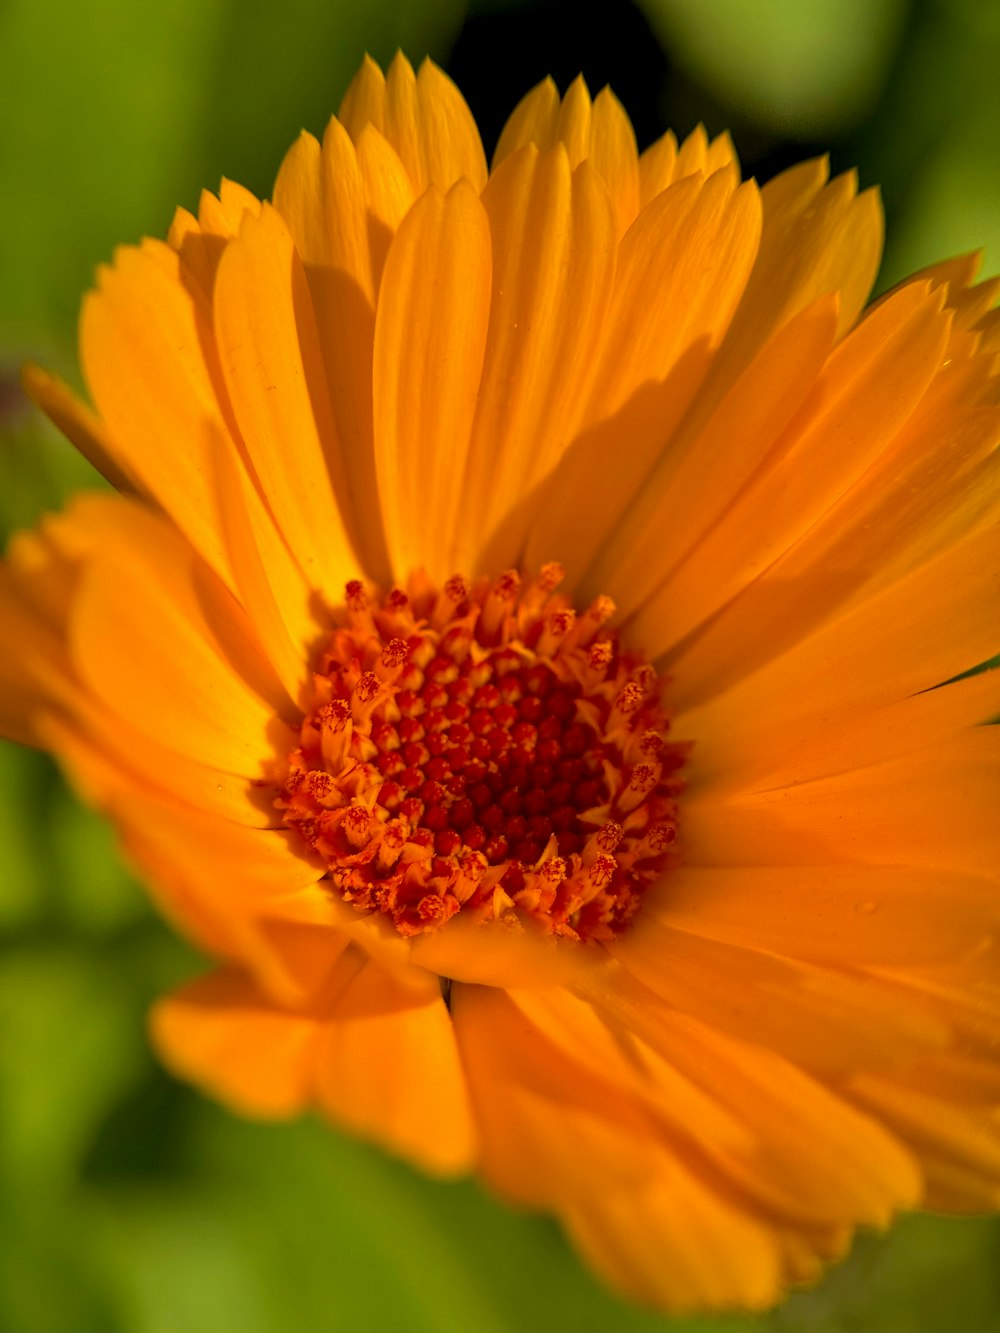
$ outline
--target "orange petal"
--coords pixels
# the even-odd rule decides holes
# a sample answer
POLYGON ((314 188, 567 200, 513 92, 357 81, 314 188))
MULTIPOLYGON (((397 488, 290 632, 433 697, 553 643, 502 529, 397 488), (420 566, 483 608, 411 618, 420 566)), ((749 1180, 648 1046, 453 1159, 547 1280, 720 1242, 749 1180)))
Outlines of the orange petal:
POLYGON ((705 180, 699 176, 687 178, 662 194, 642 211, 623 239, 619 249, 613 299, 607 317, 599 367, 591 389, 587 415, 594 420, 616 411, 644 381, 663 380, 687 349, 703 338, 710 350, 718 346, 739 302, 756 253, 760 224, 758 193, 752 182, 740 187, 736 171, 728 168, 705 180))
POLYGON ((320 1032, 312 1017, 273 1007, 245 974, 229 968, 193 981, 157 1003, 150 1016, 151 1037, 161 1059, 176 1075, 193 1082, 244 1115, 283 1118, 300 1114, 309 1104, 320 1032))
MULTIPOLYGON (((767 344, 754 362, 719 399, 703 391, 678 430, 668 434, 674 413, 673 404, 665 416, 658 454, 649 459, 650 472, 641 489, 635 486, 630 505, 620 514, 608 503, 596 532, 607 536, 592 547, 596 557, 583 585, 591 596, 598 589, 612 596, 625 616, 632 612, 651 583, 671 570, 724 513, 790 423, 810 393, 831 346, 836 316, 831 301, 821 301, 792 319, 767 344)), ((625 465, 620 449, 611 456, 615 473, 625 465)), ((580 486, 584 502, 598 479, 594 477, 580 486)), ((686 408, 698 384, 684 386, 686 408)), ((701 378, 708 369, 707 357, 700 362, 701 378)))
MULTIPOLYGON (((663 1003, 624 973, 612 984, 574 996, 560 989, 511 993, 520 1013, 534 1028, 533 1040, 542 1057, 541 1038, 550 1044, 550 1061, 556 1053, 601 1084, 615 1085, 623 1099, 634 1101, 656 1122, 675 1154, 686 1163, 709 1163, 721 1193, 742 1189, 768 1210, 808 1226, 855 1216, 858 1199, 884 1187, 906 1158, 870 1124, 857 1125, 852 1109, 829 1094, 824 1085, 766 1046, 730 1040, 711 1018, 688 1016, 663 1003), (847 1191, 838 1206, 823 1197, 823 1180, 829 1173, 819 1143, 810 1143, 808 1135, 784 1137, 779 1107, 786 1102, 788 1114, 821 1120, 823 1106, 831 1119, 831 1134, 850 1136, 852 1122, 873 1148, 880 1143, 888 1158, 874 1169, 863 1161, 861 1145, 851 1151, 855 1179, 839 1183, 847 1191), (701 1031, 711 1034, 699 1059, 695 1048, 701 1031), (766 1067, 758 1076, 752 1072, 757 1052, 766 1067), (759 1084, 769 1078, 770 1087, 761 1101, 759 1084), (745 1114, 752 1103, 761 1114, 745 1114)), ((658 983, 678 956, 667 947, 659 978, 653 967, 649 973, 658 983)), ((926 1041, 943 1045, 944 1034, 932 1025, 922 1033, 926 1041)), ((907 1036, 907 1052, 921 1049, 914 1027, 907 1036)), ((891 1045, 887 1040, 881 1051, 867 1050, 884 1062, 891 1045)), ((814 1045, 821 1044, 827 1029, 821 1025, 814 1033, 814 1045)), ((520 1045, 532 1039, 531 1029, 521 1026, 520 1045)), ((903 1173, 912 1175, 912 1164, 906 1163, 903 1173)), ((788 1037, 794 1018, 784 1028, 788 1037)))
POLYGON ((321 872, 301 855, 299 843, 284 831, 254 828, 184 806, 167 797, 136 785, 127 771, 68 724, 51 714, 39 719, 39 740, 59 757, 83 799, 110 815, 116 824, 125 855, 143 877, 156 904, 165 917, 206 952, 249 966, 267 989, 286 1002, 300 998, 299 982, 254 913, 276 912, 275 906, 315 881, 321 872))
POLYGON ((406 57, 398 52, 385 76, 368 56, 345 95, 338 115, 356 144, 369 123, 382 133, 399 155, 418 194, 431 185, 444 192, 461 179, 467 179, 478 193, 486 183, 486 163, 476 123, 456 86, 432 61, 425 59, 416 77, 406 57))
POLYGON ((640 206, 640 192, 637 147, 633 128, 626 112, 609 87, 604 87, 593 102, 589 158, 606 184, 616 213, 619 235, 623 235, 636 217, 640 206))
POLYGON ((224 539, 237 593, 259 637, 262 649, 291 699, 305 709, 311 690, 310 670, 331 629, 323 609, 317 607, 315 591, 307 581, 244 469, 235 464, 228 451, 220 447, 213 456, 217 471, 218 501, 224 539))
POLYGON ((81 360, 92 397, 103 423, 104 442, 122 471, 165 510, 202 555, 224 577, 229 576, 219 531, 209 464, 210 433, 230 443, 231 438, 206 349, 212 348, 211 313, 200 295, 185 288, 180 257, 164 245, 147 241, 142 247, 118 250, 114 268, 100 270, 98 290, 85 299, 81 319, 81 360))
POLYGON ((768 182, 762 189, 763 227, 757 261, 747 287, 745 300, 731 330, 724 356, 743 367, 759 345, 791 316, 825 294, 840 294, 840 334, 851 328, 864 306, 877 272, 882 250, 883 220, 877 193, 868 190, 858 197, 856 177, 850 172, 825 185, 829 166, 824 159, 799 164, 768 182))
POLYGON ((332 602, 341 598, 344 584, 359 573, 339 501, 347 490, 320 352, 320 343, 305 277, 289 232, 277 211, 266 205, 259 218, 247 218, 239 237, 229 244, 219 266, 215 287, 215 325, 222 365, 237 420, 257 475, 279 527, 309 581, 332 602))
MULTIPOLYGON (((732 1151, 724 1160, 733 1181, 768 1208, 776 1208, 782 1217, 817 1225, 850 1222, 886 1225, 895 1210, 918 1202, 922 1183, 916 1161, 903 1145, 876 1120, 861 1114, 833 1090, 781 1056, 756 1044, 739 1041, 677 1011, 627 1006, 621 1011, 620 1020, 667 1061, 730 1112, 755 1126, 756 1150, 748 1156, 732 1151)), ((606 999, 613 1013, 616 998, 612 992, 606 999)))
POLYGON ((522 1203, 562 1210, 572 1199, 628 1186, 637 1187, 649 1176, 656 1144, 656 1127, 640 1103, 592 1076, 545 1041, 503 990, 460 983, 452 986, 452 1008, 456 1033, 482 1135, 482 1170, 494 1189, 522 1203), (600 1183, 579 1162, 601 1162, 600 1183), (647 1150, 644 1162, 639 1148, 647 1150))
POLYGON ((459 981, 502 987, 549 987, 581 983, 607 970, 609 961, 603 950, 580 949, 575 943, 550 935, 512 929, 503 924, 495 928, 459 915, 443 928, 415 936, 409 943, 409 957, 416 966, 459 981))
POLYGON ((704 342, 689 347, 664 381, 641 386, 616 413, 579 433, 532 497, 530 524, 522 563, 526 569, 538 569, 557 552, 570 586, 579 589, 580 598, 608 591, 599 583, 607 564, 602 560, 598 576, 585 574, 611 545, 617 532, 635 532, 628 515, 638 496, 658 491, 648 480, 657 464, 671 458, 670 441, 710 364, 710 354, 704 342), (621 449, 622 440, 628 440, 628 449, 621 449))
POLYGON ((451 1175, 469 1168, 475 1149, 475 1133, 450 1021, 435 979, 427 978, 424 992, 400 985, 350 948, 339 955, 332 949, 327 982, 305 1009, 279 1009, 242 972, 226 971, 193 982, 157 1005, 152 1016, 153 1039, 168 1066, 246 1114, 289 1116, 315 1105, 341 1125, 406 1157, 434 1174, 451 1175))
MULTIPOLYGON (((914 289, 902 292, 865 321, 832 355, 808 400, 739 497, 674 573, 663 581, 634 618, 632 631, 651 655, 658 655, 708 618, 794 544, 842 498, 889 445, 914 411, 942 357, 950 325, 938 292, 914 289)), ((655 570, 641 586, 647 589, 659 572, 655 570)))
POLYGON ((237 182, 224 178, 221 182, 218 197, 207 190, 203 190, 199 202, 198 220, 203 232, 228 240, 239 234, 245 217, 258 217, 262 206, 260 201, 248 190, 237 182))
POLYGON ((182 273, 188 286, 194 286, 203 301, 210 301, 218 262, 225 247, 224 239, 217 235, 205 234, 197 218, 186 209, 177 207, 167 235, 167 244, 180 256, 182 273))
POLYGON ((764 1310, 778 1299, 786 1279, 775 1229, 739 1208, 675 1163, 660 1164, 653 1179, 634 1189, 573 1203, 564 1216, 567 1230, 594 1268, 626 1295, 673 1312, 723 1307, 764 1310))
POLYGON ((983 251, 975 251, 932 264, 908 276, 880 297, 879 301, 887 299, 902 287, 923 282, 945 287, 947 304, 956 314, 956 328, 973 329, 981 318, 995 305, 1000 288, 1000 279, 992 277, 976 284, 975 280, 982 266, 983 251))
POLYGON ((455 570, 450 538, 464 499, 462 486, 483 361, 489 317, 491 264, 489 227, 481 203, 464 181, 444 196, 429 189, 404 222, 389 253, 379 299, 375 334, 374 379, 376 465, 393 570, 397 581, 404 582, 410 569, 424 568, 439 582, 455 570))
MULTIPOLYGON (((519 1200, 556 1209, 580 1240, 625 1229, 621 1246, 602 1268, 631 1292, 671 1303, 712 1303, 770 1299, 783 1277, 783 1239, 792 1229, 778 1217, 796 1218, 800 1266, 811 1238, 829 1247, 829 1223, 821 1221, 824 1213, 884 1220, 892 1206, 915 1197, 918 1184, 911 1159, 875 1123, 774 1057, 764 1055, 765 1070, 754 1075, 756 1053, 717 1038, 700 1043, 701 1030, 671 1020, 655 1037, 670 1048, 667 1064, 703 1090, 717 1107, 709 1122, 718 1126, 727 1114, 737 1127, 747 1126, 747 1105, 754 1103, 754 1132, 742 1140, 716 1128, 714 1144, 695 1120, 688 1135, 666 1137, 654 1107, 617 1082, 621 1054, 610 1056, 611 1075, 605 1080, 589 1045, 591 1019, 573 1029, 572 1015, 585 1016, 587 1007, 554 991, 510 997, 495 989, 461 986, 452 988, 455 1021, 483 1134, 483 1170, 495 1187, 519 1200), (692 1250, 675 1238, 678 1208, 650 1204, 661 1193, 691 1201, 699 1232, 692 1250), (706 1264, 705 1255, 735 1244, 748 1245, 747 1263, 706 1264), (767 1215, 748 1202, 744 1189, 767 1198, 767 1215), (670 1283, 663 1282, 664 1253, 670 1253, 670 1283), (640 1217, 643 1228, 632 1234, 628 1217, 640 1217), (786 1120, 800 1120, 804 1128, 790 1133, 786 1120), (600 1161, 599 1176, 587 1167, 600 1161), (691 1135, 702 1138, 694 1152, 691 1135)), ((640 1043, 633 1053, 638 1066, 654 1056, 640 1043)), ((619 1052, 628 1053, 629 1032, 626 1027, 618 1036, 619 1052)), ((663 1113, 670 1118, 670 1102, 664 1098, 663 1113)))
POLYGON ((492 171, 496 171, 501 162, 519 149, 532 143, 541 150, 551 147, 554 140, 554 130, 559 114, 561 99, 557 86, 551 77, 546 77, 526 94, 521 99, 507 120, 498 139, 492 162, 492 171))
MULTIPOLYGON (((256 828, 279 827, 281 820, 273 805, 273 793, 250 782, 245 778, 210 767, 138 730, 124 719, 120 712, 113 712, 88 693, 82 691, 67 711, 72 724, 78 729, 87 751, 79 754, 79 764, 87 765, 90 748, 102 754, 120 771, 123 784, 138 792, 147 790, 160 799, 168 798, 208 815, 256 828)), ((81 768, 76 777, 87 788, 86 776, 81 768)))
POLYGON ((356 149, 344 127, 335 119, 329 123, 321 147, 311 135, 303 134, 286 156, 274 187, 275 206, 287 223, 304 266, 314 306, 322 356, 348 490, 350 514, 355 518, 353 537, 364 570, 383 583, 390 579, 375 478, 372 415, 372 365, 376 298, 387 248, 401 219, 413 201, 413 189, 394 149, 370 126, 362 133, 356 149))
POLYGON ((70 389, 60 378, 30 363, 22 369, 22 381, 25 392, 49 418, 57 428, 106 480, 120 491, 129 492, 135 490, 132 482, 116 461, 100 420, 70 389))
POLYGON ((778 956, 742 945, 705 938, 694 925, 691 931, 673 928, 669 911, 657 921, 645 909, 637 926, 613 944, 612 953, 643 986, 635 1001, 657 1007, 651 993, 670 1006, 735 1037, 759 1043, 807 1069, 826 1075, 866 1068, 893 1068, 920 1052, 945 1047, 949 1032, 930 1007, 915 1002, 901 1004, 898 993, 874 983, 871 978, 851 976, 795 958, 778 956))
POLYGON ((572 174, 564 148, 558 147, 542 157, 532 146, 515 153, 493 175, 483 197, 493 237, 493 292, 483 379, 464 488, 466 496, 458 534, 458 567, 495 570, 518 559, 525 516, 511 512, 535 482, 555 463, 581 419, 583 386, 589 375, 610 290, 614 262, 613 225, 606 190, 587 163, 572 174), (487 535, 501 523, 494 546, 487 535))
MULTIPOLYGON (((972 877, 994 877, 1000 860, 1000 826, 995 815, 1000 792, 1000 731, 993 726, 967 728, 934 746, 885 762, 808 781, 725 797, 708 789, 687 798, 684 812, 686 845, 695 864, 736 865, 874 864, 950 870, 972 877)), ((983 935, 989 934, 990 919, 983 921, 983 935)))
POLYGON ((710 142, 703 125, 699 124, 679 146, 673 179, 677 180, 696 172, 702 172, 707 176, 723 167, 739 165, 731 139, 725 131, 710 142))
POLYGON ((105 550, 89 562, 74 607, 70 633, 72 657, 82 680, 110 710, 155 740, 167 738, 171 748, 225 771, 256 779, 272 754, 278 712, 295 713, 278 682, 274 679, 240 608, 167 525, 138 509, 122 506, 118 530, 105 533, 105 550))
MULTIPOLYGON (((705 699, 722 692, 759 667, 786 652, 846 605, 855 605, 933 557, 955 540, 1000 517, 1000 458, 992 450, 998 426, 993 412, 956 413, 949 425, 929 421, 908 458, 895 448, 871 470, 880 475, 868 478, 829 515, 679 649, 672 662, 686 699, 705 699)), ((982 721, 990 714, 988 705, 966 721, 982 721)))
POLYGON ((551 77, 544 79, 524 96, 509 117, 500 135, 491 167, 494 172, 505 159, 530 144, 544 153, 560 142, 565 148, 572 168, 589 156, 592 106, 588 88, 581 74, 570 85, 564 98, 559 95, 557 87, 551 77))
POLYGON ((700 174, 706 178, 723 168, 732 167, 739 171, 739 163, 729 134, 724 132, 710 142, 703 126, 699 124, 679 148, 674 133, 669 130, 639 156, 640 204, 642 209, 661 192, 686 176, 700 174))
MULTIPOLYGON (((996 540, 996 527, 968 538, 850 611, 831 617, 819 630, 721 695, 678 715, 678 733, 702 741, 693 761, 701 782, 756 785, 769 772, 788 781, 855 766, 851 754, 854 737, 861 754, 876 755, 885 743, 885 724, 910 715, 919 727, 922 706, 903 702, 987 660, 997 643, 990 610, 996 604, 997 574, 991 562, 996 540), (774 756, 765 757, 763 750, 773 746, 774 756)), ((932 737, 943 729, 934 719, 948 715, 971 722, 986 720, 995 709, 999 680, 990 674, 973 686, 963 686, 961 694, 927 698, 926 728, 932 737)), ((676 687, 683 704, 685 676, 676 687)))
POLYGON ((559 143, 565 146, 572 169, 588 159, 606 184, 615 210, 618 236, 624 234, 639 210, 639 171, 635 136, 626 111, 608 87, 604 88, 592 104, 583 76, 577 76, 562 100, 552 80, 546 79, 524 97, 509 118, 501 134, 493 160, 493 171, 510 155, 531 143, 544 153, 559 143))
POLYGON ((638 941, 658 922, 710 939, 748 948, 838 966, 849 961, 854 967, 911 965, 917 967, 968 956, 976 951, 991 926, 996 890, 992 880, 933 868, 886 865, 737 865, 727 866, 688 865, 670 875, 654 902, 649 902, 635 928, 638 941))
POLYGON ((910 1087, 898 1087, 885 1077, 862 1075, 849 1081, 851 1095, 890 1124, 912 1146, 927 1174, 926 1206, 949 1212, 979 1212, 1000 1207, 1000 1120, 995 1109, 986 1110, 957 1106, 950 1100, 922 1095, 910 1087))
POLYGON ((252 829, 149 799, 138 800, 121 791, 106 804, 118 824, 124 853, 140 871, 159 910, 209 953, 248 968, 261 988, 279 1002, 295 1004, 302 998, 303 986, 298 967, 291 963, 269 923, 286 898, 315 883, 323 871, 303 857, 300 839, 284 830, 252 829))
POLYGON ((435 1175, 453 1175, 470 1169, 476 1152, 476 1136, 464 1074, 458 1054, 453 1028, 435 976, 426 973, 424 986, 403 985, 371 961, 360 958, 351 949, 337 965, 336 996, 328 1003, 316 1074, 316 1096, 320 1106, 340 1124, 393 1150, 435 1175))
POLYGON ((205 189, 201 193, 197 220, 183 209, 178 209, 168 236, 168 244, 180 254, 186 276, 194 279, 207 301, 211 301, 217 268, 227 242, 238 234, 244 218, 260 216, 261 203, 252 193, 237 183, 223 178, 218 197, 205 189))

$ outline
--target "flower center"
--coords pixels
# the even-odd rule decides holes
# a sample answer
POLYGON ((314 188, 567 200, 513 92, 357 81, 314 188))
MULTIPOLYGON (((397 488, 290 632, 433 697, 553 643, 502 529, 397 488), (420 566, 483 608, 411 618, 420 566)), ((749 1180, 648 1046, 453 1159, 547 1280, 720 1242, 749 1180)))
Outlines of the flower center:
POLYGON ((434 930, 459 913, 482 921, 533 922, 548 932, 582 940, 610 939, 630 922, 645 890, 675 859, 677 800, 687 744, 667 741, 668 720, 658 698, 663 683, 642 657, 628 652, 603 627, 615 609, 609 598, 599 598, 580 616, 556 592, 563 570, 553 563, 524 587, 515 571, 471 587, 456 575, 439 592, 419 576, 380 599, 370 598, 360 582, 351 583, 315 682, 315 697, 288 763, 277 804, 285 820, 327 864, 330 888, 359 911, 386 913, 404 937, 434 930))

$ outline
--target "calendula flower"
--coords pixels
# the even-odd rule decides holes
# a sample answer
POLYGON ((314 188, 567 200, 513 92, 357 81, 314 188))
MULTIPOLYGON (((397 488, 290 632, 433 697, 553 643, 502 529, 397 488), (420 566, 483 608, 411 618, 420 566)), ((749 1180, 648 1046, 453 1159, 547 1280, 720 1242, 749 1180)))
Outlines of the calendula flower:
POLYGON ((866 309, 882 246, 878 201, 813 160, 760 188, 741 179, 729 139, 665 137, 641 154, 615 97, 543 83, 513 111, 489 172, 472 116, 442 72, 396 59, 386 77, 367 61, 320 142, 304 133, 282 163, 270 204, 227 181, 159 240, 120 250, 83 307, 80 349, 93 410, 40 369, 27 371, 28 391, 123 494, 87 495, 12 544, 0 587, 4 730, 56 752, 86 797, 109 814, 165 914, 220 964, 156 1008, 153 1036, 168 1065, 243 1112, 284 1117, 311 1108, 435 1173, 479 1172, 504 1197, 555 1213, 590 1263, 621 1290, 662 1307, 764 1306, 842 1252, 858 1225, 884 1226, 899 1209, 985 1210, 1000 1201, 1000 974, 997 967, 1000 759, 998 675, 969 672, 997 650, 1000 393, 997 282, 976 285, 973 258, 932 267, 866 309))

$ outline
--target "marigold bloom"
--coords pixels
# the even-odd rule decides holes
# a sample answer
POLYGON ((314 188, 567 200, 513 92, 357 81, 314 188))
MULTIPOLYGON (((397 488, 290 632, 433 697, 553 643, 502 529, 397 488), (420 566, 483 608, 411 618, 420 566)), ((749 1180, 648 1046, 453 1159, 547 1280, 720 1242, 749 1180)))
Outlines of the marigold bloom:
POLYGON ((221 967, 158 1005, 153 1036, 168 1065, 244 1112, 283 1117, 311 1107, 436 1173, 479 1171, 504 1197, 555 1212, 589 1261, 620 1289, 666 1308, 766 1305, 843 1251, 854 1229, 916 1206, 964 1212, 1000 1202, 1000 976, 997 969, 1000 749, 998 674, 964 674, 996 652, 1000 320, 968 257, 924 271, 866 310, 882 244, 877 198, 810 161, 764 186, 742 183, 729 139, 665 137, 641 155, 617 100, 543 83, 511 115, 489 173, 474 121, 442 72, 396 59, 387 76, 366 62, 321 142, 304 133, 282 164, 270 204, 227 181, 159 240, 120 250, 83 307, 80 348, 93 411, 44 371, 27 371, 28 391, 123 494, 86 496, 13 543, 0 585, 2 725, 10 736, 54 750, 88 799, 109 813, 163 911, 221 967))

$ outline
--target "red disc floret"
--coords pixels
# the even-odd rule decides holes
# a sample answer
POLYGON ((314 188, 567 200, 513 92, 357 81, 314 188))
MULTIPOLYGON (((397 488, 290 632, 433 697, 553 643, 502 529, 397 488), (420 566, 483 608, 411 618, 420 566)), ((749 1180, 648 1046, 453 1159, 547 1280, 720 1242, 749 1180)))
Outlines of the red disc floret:
POLYGON ((385 913, 404 937, 439 928, 459 912, 485 924, 505 918, 579 940, 609 939, 630 923, 647 888, 676 860, 677 798, 687 746, 667 739, 668 725, 655 672, 602 628, 615 609, 608 598, 599 598, 580 616, 557 593, 559 566, 549 565, 527 586, 513 570, 471 587, 457 575, 439 592, 420 579, 381 598, 352 581, 313 683, 314 699, 279 781, 282 818, 327 863, 330 889, 361 912, 385 913))

